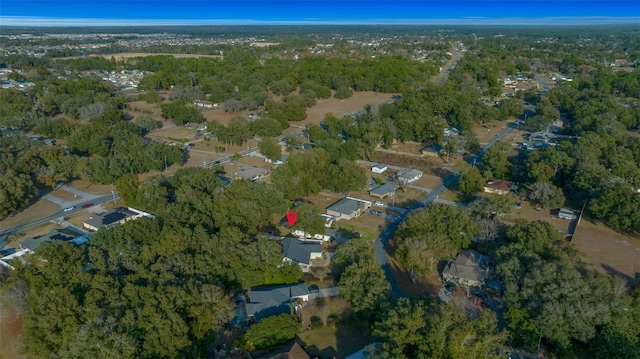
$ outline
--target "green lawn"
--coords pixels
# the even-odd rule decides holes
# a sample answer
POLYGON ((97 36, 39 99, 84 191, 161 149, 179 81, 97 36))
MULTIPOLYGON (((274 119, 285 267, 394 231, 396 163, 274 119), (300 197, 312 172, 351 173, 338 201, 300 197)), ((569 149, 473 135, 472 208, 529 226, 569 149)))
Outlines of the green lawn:
POLYGON ((358 351, 371 342, 369 333, 370 329, 367 323, 349 321, 344 323, 330 324, 325 327, 318 325, 310 330, 302 331, 298 333, 298 337, 305 343, 304 347, 311 356, 318 356, 322 358, 344 358, 358 351))

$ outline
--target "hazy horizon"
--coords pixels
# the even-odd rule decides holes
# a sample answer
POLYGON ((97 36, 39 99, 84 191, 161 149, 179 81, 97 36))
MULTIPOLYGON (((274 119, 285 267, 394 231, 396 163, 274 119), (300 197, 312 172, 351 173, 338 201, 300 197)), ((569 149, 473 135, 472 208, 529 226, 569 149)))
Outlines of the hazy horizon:
POLYGON ((4 0, 0 13, 0 26, 46 27, 99 26, 235 25, 468 25, 579 25, 640 24, 640 3, 636 1, 575 1, 571 0, 549 1, 544 0, 534 1, 497 0, 465 1, 446 0, 438 1, 367 1, 353 0, 277 1, 255 0, 199 1, 99 0, 88 2, 73 0, 4 0))

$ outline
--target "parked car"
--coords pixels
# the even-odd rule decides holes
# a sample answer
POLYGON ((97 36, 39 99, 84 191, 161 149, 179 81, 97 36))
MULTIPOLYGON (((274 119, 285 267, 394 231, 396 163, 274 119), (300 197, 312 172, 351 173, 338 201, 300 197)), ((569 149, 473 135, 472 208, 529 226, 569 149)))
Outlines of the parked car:
POLYGON ((84 209, 89 208, 94 205, 91 203, 85 203, 82 207, 84 209))
POLYGON ((64 209, 64 212, 69 212, 75 209, 75 206, 70 206, 72 207, 68 207, 64 209))
POLYGON ((369 212, 374 215, 381 216, 382 214, 382 212, 377 210, 370 210, 369 212))
POLYGON ((319 291, 319 287, 316 285, 310 285, 308 288, 310 293, 318 293, 319 291))
POLYGON ((379 201, 375 201, 374 204, 375 206, 382 207, 386 207, 386 206, 383 202, 379 201))

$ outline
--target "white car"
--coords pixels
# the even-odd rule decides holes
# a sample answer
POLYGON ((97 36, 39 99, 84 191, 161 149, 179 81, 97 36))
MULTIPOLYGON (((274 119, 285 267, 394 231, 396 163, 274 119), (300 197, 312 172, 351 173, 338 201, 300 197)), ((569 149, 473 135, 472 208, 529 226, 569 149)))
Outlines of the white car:
POLYGON ((374 204, 375 206, 382 207, 386 207, 386 206, 383 202, 379 201, 375 201, 374 204))
POLYGON ((72 207, 68 207, 64 209, 64 212, 69 212, 75 209, 75 206, 70 206, 72 207))

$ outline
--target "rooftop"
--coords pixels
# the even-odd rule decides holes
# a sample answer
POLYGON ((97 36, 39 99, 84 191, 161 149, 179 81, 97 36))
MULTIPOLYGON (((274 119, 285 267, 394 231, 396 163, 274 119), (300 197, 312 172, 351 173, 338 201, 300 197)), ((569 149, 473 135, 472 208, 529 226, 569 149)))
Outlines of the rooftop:
POLYGON ((69 229, 54 229, 45 235, 24 239, 20 244, 21 248, 28 249, 32 251, 36 251, 43 243, 47 242, 51 242, 55 240, 70 241, 77 237, 82 235, 82 233, 78 233, 69 229))
POLYGON ((136 215, 136 213, 127 209, 121 208, 116 208, 102 214, 91 216, 90 219, 84 222, 92 227, 99 229, 106 226, 116 223, 120 221, 136 215))
POLYGON ((288 237, 284 237, 281 241, 283 249, 283 255, 288 258, 298 263, 310 264, 311 260, 311 253, 322 253, 322 245, 318 243, 312 242, 308 242, 302 241, 296 238, 288 237))
POLYGON ((307 296, 310 294, 305 282, 296 284, 267 288, 255 289, 251 289, 249 293, 249 302, 246 303, 247 315, 252 316, 257 320, 270 316, 285 313, 289 313, 290 309, 289 303, 296 300, 295 298, 307 296))
POLYGON ((514 186, 514 182, 502 180, 494 180, 496 181, 489 182, 485 184, 484 188, 503 191, 505 192, 509 192, 513 187, 514 186))
POLYGON ((398 187, 398 185, 397 184, 388 182, 381 185, 377 187, 370 191, 369 192, 370 195, 384 196, 388 195, 393 194, 398 187))
POLYGON ((353 199, 349 197, 345 197, 326 208, 326 209, 343 214, 347 215, 351 215, 356 212, 361 208, 361 201, 353 199))

